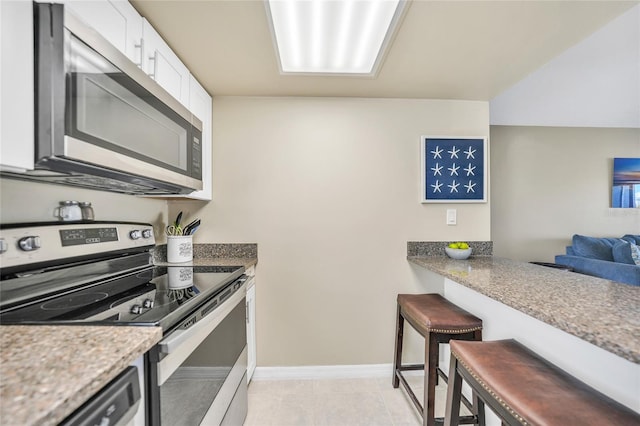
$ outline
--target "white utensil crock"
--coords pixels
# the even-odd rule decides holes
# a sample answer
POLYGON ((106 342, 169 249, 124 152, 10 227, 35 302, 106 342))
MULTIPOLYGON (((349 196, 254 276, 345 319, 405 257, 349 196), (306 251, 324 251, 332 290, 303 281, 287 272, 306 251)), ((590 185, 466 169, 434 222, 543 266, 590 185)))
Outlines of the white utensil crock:
POLYGON ((167 236, 167 261, 170 263, 181 263, 191 261, 193 258, 193 244, 192 242, 193 238, 190 234, 189 236, 167 236))

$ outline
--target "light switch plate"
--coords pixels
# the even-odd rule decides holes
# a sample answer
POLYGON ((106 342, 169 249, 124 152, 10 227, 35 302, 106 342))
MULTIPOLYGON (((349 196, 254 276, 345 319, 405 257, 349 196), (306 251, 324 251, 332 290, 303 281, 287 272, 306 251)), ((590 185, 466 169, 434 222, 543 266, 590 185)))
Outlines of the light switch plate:
POLYGON ((456 225, 457 223, 457 210, 455 209, 447 209, 446 218, 446 224, 449 225, 456 225))

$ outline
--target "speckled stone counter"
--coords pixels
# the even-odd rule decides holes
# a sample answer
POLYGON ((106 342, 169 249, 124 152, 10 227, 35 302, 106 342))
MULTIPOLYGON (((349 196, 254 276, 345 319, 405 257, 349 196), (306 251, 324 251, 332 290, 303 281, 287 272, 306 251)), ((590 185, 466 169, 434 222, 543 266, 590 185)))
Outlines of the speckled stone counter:
POLYGON ((476 291, 517 310, 635 363, 640 365, 640 287, 632 286, 602 279, 513 260, 488 256, 476 256, 464 261, 454 260, 444 256, 407 256, 409 261, 476 291))
POLYGON ((160 327, 44 326, 0 326, 0 425, 56 425, 74 411, 115 377, 128 365, 151 348, 163 335, 160 327))
POLYGON ((252 243, 234 244, 199 244, 194 244, 194 258, 192 262, 175 263, 167 264, 166 249, 166 245, 156 246, 153 254, 154 264, 158 265, 181 266, 242 266, 249 268, 257 263, 257 244, 252 243))

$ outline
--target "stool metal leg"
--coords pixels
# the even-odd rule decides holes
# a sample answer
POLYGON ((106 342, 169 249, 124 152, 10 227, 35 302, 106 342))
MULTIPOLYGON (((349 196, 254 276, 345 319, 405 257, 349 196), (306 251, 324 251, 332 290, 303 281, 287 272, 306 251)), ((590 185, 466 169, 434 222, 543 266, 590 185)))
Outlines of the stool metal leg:
POLYGON ((404 329, 404 319, 401 313, 401 308, 398 304, 397 310, 396 333, 395 349, 394 358, 394 366, 392 382, 393 388, 399 388, 399 378, 398 376, 402 362, 403 331, 404 329))

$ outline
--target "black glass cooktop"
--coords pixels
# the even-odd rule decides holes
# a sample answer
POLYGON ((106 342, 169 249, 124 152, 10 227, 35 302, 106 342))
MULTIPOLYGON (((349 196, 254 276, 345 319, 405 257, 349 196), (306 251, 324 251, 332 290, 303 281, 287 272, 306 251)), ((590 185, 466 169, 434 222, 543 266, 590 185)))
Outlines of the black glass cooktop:
POLYGON ((0 313, 0 324, 96 324, 149 325, 162 326, 166 331, 194 310, 224 290, 243 274, 244 268, 237 266, 232 267, 190 266, 156 266, 116 278, 70 290, 63 294, 44 297, 9 308, 0 313))

